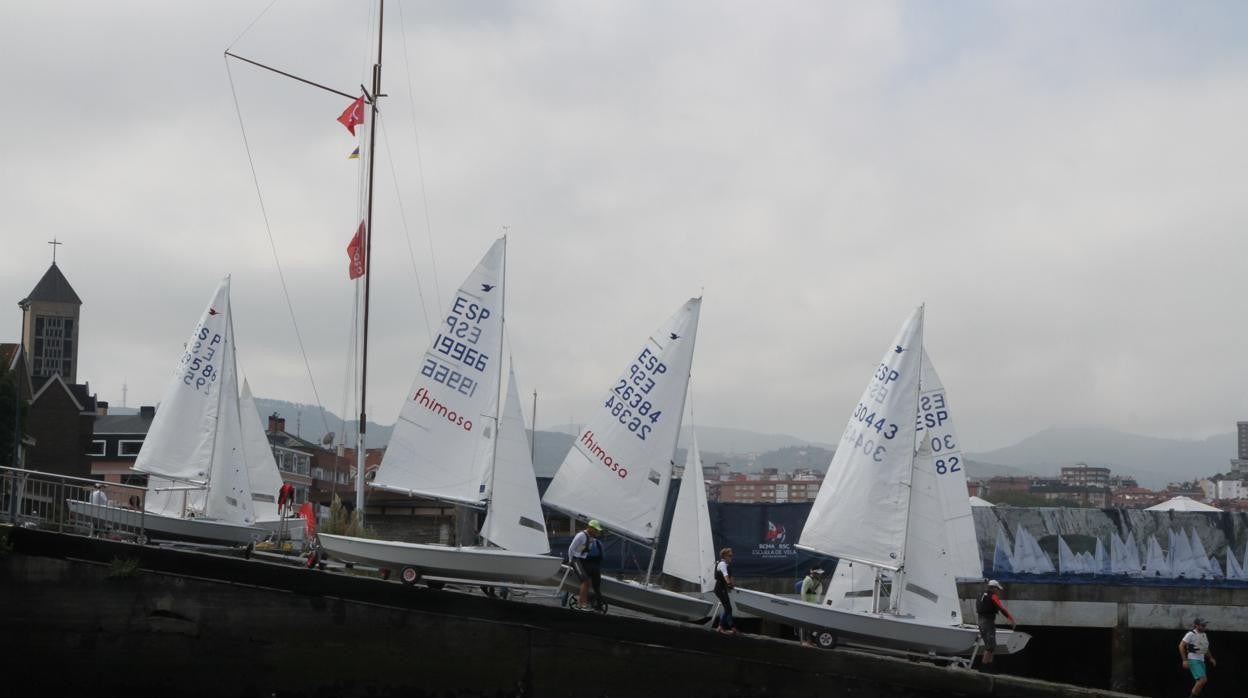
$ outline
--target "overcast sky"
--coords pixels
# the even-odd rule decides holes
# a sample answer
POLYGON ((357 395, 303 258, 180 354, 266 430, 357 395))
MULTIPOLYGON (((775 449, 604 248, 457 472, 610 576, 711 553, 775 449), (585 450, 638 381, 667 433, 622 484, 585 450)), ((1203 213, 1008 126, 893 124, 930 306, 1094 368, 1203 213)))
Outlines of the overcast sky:
MULTIPOLYGON (((697 423, 836 441, 874 366, 912 307, 927 302, 927 348, 948 390, 966 449, 1003 447, 1050 426, 1097 426, 1156 436, 1202 438, 1248 418, 1247 318, 1248 4, 1237 2, 542 2, 388 3, 374 249, 369 414, 377 422, 393 422, 428 340, 427 321, 508 225, 508 327, 523 393, 540 392, 538 427, 587 419, 644 338, 691 296, 705 296, 693 370, 697 423)), ((240 110, 275 246, 322 404, 339 413, 356 411, 346 390, 354 293, 344 249, 358 222, 359 161, 345 158, 357 143, 335 119, 348 100, 222 58, 225 48, 351 93, 368 80, 371 10, 366 2, 210 2, 5 2, 0 9, 0 79, 7 107, 0 113, 0 296, 10 302, 0 341, 18 338, 21 300, 47 269, 55 236, 59 265, 84 301, 79 374, 103 400, 133 406, 157 402, 186 338, 222 274, 231 273, 240 362, 258 396, 316 402, 297 342, 238 123, 240 110)))

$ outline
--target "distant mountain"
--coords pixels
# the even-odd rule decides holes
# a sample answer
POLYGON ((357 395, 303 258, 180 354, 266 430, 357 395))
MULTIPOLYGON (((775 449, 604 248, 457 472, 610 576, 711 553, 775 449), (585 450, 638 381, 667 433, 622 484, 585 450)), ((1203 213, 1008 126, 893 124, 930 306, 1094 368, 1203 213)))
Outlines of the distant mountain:
MULTIPOLYGON (((700 451, 708 453, 745 455, 762 453, 788 447, 812 446, 829 450, 834 448, 831 444, 814 442, 794 436, 785 434, 763 433, 740 429, 700 425, 696 427, 700 451)), ((574 437, 579 431, 582 425, 565 424, 553 426, 552 431, 569 435, 574 437)), ((690 438, 690 428, 686 426, 682 428, 679 445, 683 447, 688 445, 690 438)))
MULTIPOLYGON (((344 420, 330 410, 324 410, 324 416, 319 406, 256 397, 256 404, 262 420, 267 426, 267 418, 274 413, 286 420, 286 432, 315 443, 320 443, 328 431, 334 433, 334 443, 342 442, 351 447, 355 445, 358 421, 358 416, 344 420)), ((366 439, 365 448, 375 448, 384 447, 389 441, 393 426, 380 425, 368 420, 365 432, 366 439)))
POLYGON ((1034 435, 1012 446, 978 454, 966 454, 974 461, 999 464, 1031 471, 1046 476, 1057 475, 1061 467, 1081 462, 1111 468, 1114 472, 1134 476, 1143 486, 1156 489, 1175 481, 1186 481, 1229 471, 1229 460, 1237 455, 1236 435, 1232 433, 1216 435, 1202 441, 1158 438, 1125 433, 1107 429, 1087 428, 1052 428, 1034 435))

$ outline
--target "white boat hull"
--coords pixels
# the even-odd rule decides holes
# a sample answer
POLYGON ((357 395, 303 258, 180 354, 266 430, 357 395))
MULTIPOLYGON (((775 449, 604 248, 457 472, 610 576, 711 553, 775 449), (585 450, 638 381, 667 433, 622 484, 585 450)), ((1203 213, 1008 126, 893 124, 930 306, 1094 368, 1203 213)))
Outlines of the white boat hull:
POLYGON ((97 505, 82 501, 68 500, 67 504, 74 515, 88 520, 97 526, 123 528, 137 532, 142 531, 148 539, 175 540, 191 542, 236 544, 243 545, 259 542, 267 538, 271 532, 259 527, 205 518, 187 518, 173 517, 114 506, 97 505))
POLYGON ((731 592, 733 604, 755 615, 800 627, 827 631, 838 638, 852 643, 906 652, 929 653, 945 656, 968 655, 974 650, 978 639, 978 629, 967 625, 949 626, 934 625, 906 617, 889 614, 848 611, 750 590, 737 588, 731 592))
POLYGON ((282 520, 260 520, 256 522, 256 526, 263 529, 275 539, 283 540, 302 545, 306 538, 306 521, 300 517, 289 517, 284 520, 285 528, 282 520))
POLYGON ((418 577, 469 582, 556 586, 561 560, 552 556, 513 552, 501 548, 461 547, 368 539, 320 533, 318 537, 321 547, 331 558, 401 572, 408 568, 414 570, 418 577))
MULTIPOLYGON (((699 623, 708 619, 714 606, 713 601, 664 589, 660 587, 619 579, 604 575, 601 579, 601 592, 609 604, 668 619, 699 623)), ((573 594, 579 593, 579 580, 573 571, 565 576, 561 589, 573 594)))

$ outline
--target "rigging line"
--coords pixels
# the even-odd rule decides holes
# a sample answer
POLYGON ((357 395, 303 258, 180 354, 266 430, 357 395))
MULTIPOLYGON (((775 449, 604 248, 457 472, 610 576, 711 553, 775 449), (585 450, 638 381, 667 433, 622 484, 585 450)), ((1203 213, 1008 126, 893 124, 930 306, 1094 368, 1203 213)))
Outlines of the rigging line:
POLYGON ((329 431, 328 422, 311 369, 310 364, 295 314, 272 232, 269 218, 258 178, 258 174, 246 132, 240 104, 228 59, 223 57, 244 145, 265 228, 299 348, 326 432, 329 431))
POLYGON ((254 26, 279 1, 277 0, 272 0, 268 6, 248 24, 238 36, 227 46, 226 50, 228 51, 234 47, 254 26))
POLYGON ((417 127, 416 111, 414 99, 414 92, 406 39, 405 23, 402 8, 403 2, 398 4, 400 19, 400 36, 402 47, 404 67, 408 82, 408 88, 407 92, 413 132, 416 148, 416 160, 420 184, 420 189, 432 270, 438 310, 443 307, 440 295, 440 287, 436 270, 436 259, 434 251, 432 227, 428 204, 425 175, 423 169, 423 159, 421 151, 419 133, 417 127))
MULTIPOLYGON (((427 331, 429 341, 433 341, 433 335, 429 321, 430 314, 427 307, 414 254, 414 250, 402 198, 396 170, 394 165, 395 159, 391 151, 386 129, 382 128, 383 142, 386 152, 395 189, 401 223, 407 243, 411 263, 417 286, 419 300, 427 331)), ((383 119, 379 117, 378 121, 380 126, 383 119)), ((439 304, 438 309, 442 308, 439 304)))

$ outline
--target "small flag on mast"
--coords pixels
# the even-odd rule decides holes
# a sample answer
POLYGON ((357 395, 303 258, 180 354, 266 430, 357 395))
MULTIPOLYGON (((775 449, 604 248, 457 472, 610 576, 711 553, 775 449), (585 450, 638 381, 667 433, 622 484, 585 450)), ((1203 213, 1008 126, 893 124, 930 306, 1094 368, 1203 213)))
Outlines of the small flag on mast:
POLYGON ((359 159, 360 155, 360 149, 358 145, 347 157, 350 159, 359 159))
POLYGON ((336 119, 347 128, 352 135, 355 135, 355 127, 364 122, 364 97, 362 96, 351 103, 343 113, 336 119))
POLYGON ((346 249, 349 259, 349 279, 354 280, 364 275, 365 271, 365 252, 364 243, 365 225, 362 221, 346 249))

